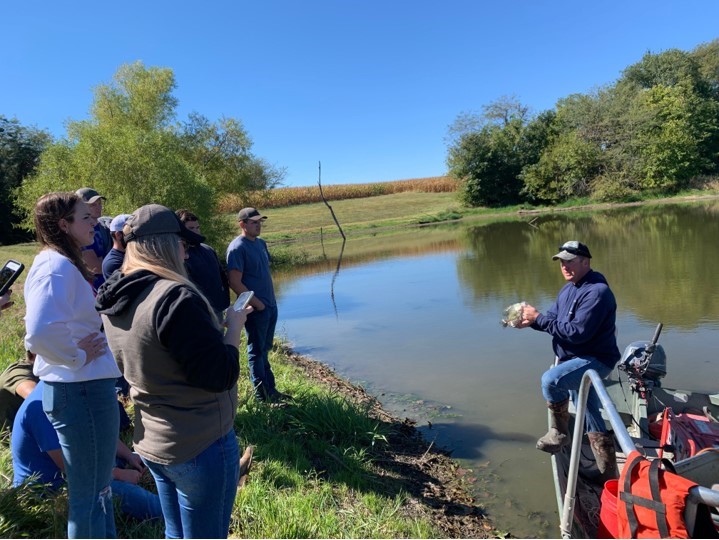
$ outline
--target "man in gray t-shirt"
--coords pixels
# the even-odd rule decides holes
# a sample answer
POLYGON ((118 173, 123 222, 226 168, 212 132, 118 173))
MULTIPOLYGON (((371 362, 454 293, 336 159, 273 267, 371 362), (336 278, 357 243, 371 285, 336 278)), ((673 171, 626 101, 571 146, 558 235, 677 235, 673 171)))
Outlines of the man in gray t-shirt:
POLYGON ((278 313, 270 269, 270 255, 265 241, 260 238, 262 223, 267 218, 254 208, 243 208, 239 213, 238 218, 241 234, 230 243, 227 250, 227 265, 230 288, 238 295, 249 290, 253 291, 254 295, 250 302, 254 310, 248 316, 245 324, 248 340, 248 358, 250 377, 258 401, 277 402, 292 398, 278 391, 275 385, 275 379, 268 358, 273 342, 278 313))

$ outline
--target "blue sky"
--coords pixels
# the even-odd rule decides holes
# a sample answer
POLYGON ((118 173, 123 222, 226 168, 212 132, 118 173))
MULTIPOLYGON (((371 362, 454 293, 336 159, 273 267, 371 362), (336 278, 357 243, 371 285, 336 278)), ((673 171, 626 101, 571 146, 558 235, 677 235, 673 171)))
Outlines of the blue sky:
POLYGON ((65 135, 65 121, 86 119, 96 85, 109 82, 120 65, 140 60, 147 66, 169 67, 176 73, 179 120, 195 110, 213 120, 225 116, 240 119, 254 142, 253 153, 287 170, 285 185, 315 185, 321 160, 323 184, 370 182, 441 175, 445 173, 447 128, 461 112, 474 111, 504 95, 514 95, 536 112, 553 107, 558 99, 616 81, 625 67, 640 60, 647 51, 660 52, 673 47, 688 50, 719 37, 719 0, 604 0, 489 1, 469 0, 308 0, 214 1, 152 0, 43 2, 36 0, 4 2, 0 10, 3 40, 0 56, 0 114, 16 118, 24 125, 47 129, 57 137, 65 135))

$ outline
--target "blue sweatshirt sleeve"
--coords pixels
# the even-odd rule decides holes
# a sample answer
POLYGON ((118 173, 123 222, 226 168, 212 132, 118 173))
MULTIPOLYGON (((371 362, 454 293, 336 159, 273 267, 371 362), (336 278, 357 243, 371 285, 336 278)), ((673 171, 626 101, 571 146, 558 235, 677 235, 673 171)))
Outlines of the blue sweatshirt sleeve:
POLYGON ((574 344, 581 344, 591 340, 599 329, 602 322, 606 317, 610 308, 609 296, 610 292, 608 286, 604 284, 594 284, 579 292, 573 297, 566 295, 562 297, 563 302, 557 302, 553 307, 556 311, 538 315, 533 327, 546 332, 562 341, 574 344), (559 317, 558 313, 564 307, 573 314, 566 317, 559 317))

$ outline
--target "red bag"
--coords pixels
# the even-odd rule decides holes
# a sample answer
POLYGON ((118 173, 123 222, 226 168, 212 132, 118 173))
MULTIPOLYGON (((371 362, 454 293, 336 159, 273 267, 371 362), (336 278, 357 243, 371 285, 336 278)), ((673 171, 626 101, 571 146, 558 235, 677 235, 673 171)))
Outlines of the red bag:
POLYGON ((629 455, 619 480, 619 501, 617 505, 618 525, 618 538, 690 538, 684 519, 684 511, 689 490, 697 484, 671 472, 660 469, 660 460, 649 461, 634 450, 629 455))

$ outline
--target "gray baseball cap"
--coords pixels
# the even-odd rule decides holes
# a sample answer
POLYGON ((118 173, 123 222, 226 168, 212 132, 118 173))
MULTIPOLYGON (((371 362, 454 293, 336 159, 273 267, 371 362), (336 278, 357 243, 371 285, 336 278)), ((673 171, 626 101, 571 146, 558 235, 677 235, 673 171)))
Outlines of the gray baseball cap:
POLYGON ((590 252, 587 246, 584 244, 575 240, 574 240, 563 243, 563 245, 559 247, 559 252, 551 258, 554 260, 561 259, 567 261, 572 260, 579 256, 591 258, 590 252))
POLYGON ((248 207, 240 210, 238 214, 238 221, 245 221, 249 219, 256 218, 263 220, 267 219, 267 216, 263 216, 256 208, 248 207))

